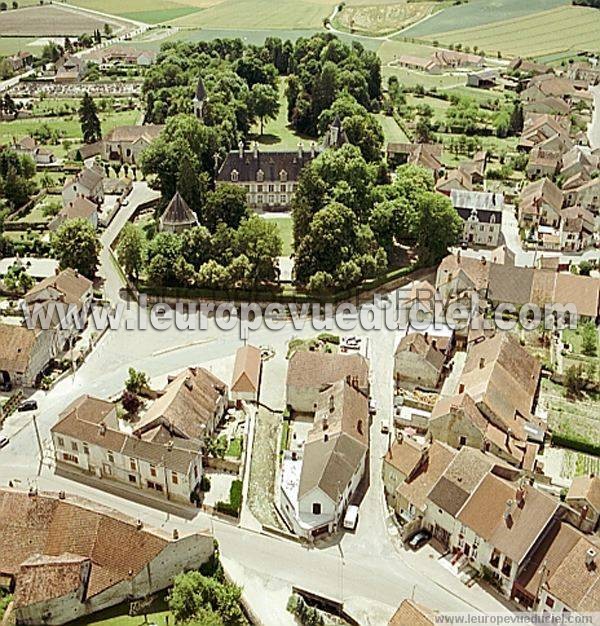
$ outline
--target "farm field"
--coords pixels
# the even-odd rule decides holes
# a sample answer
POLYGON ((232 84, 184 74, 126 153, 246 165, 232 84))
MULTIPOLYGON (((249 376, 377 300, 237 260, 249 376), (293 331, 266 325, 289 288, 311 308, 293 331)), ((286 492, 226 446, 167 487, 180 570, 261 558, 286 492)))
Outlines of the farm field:
POLYGON ((56 5, 45 5, 43 6, 32 6, 3 12, 0 22, 0 35, 5 36, 31 37, 78 36, 84 33, 89 33, 97 29, 102 29, 105 23, 109 23, 113 28, 115 32, 121 31, 130 25, 115 18, 103 17, 56 5))
POLYGON ((328 16, 331 10, 330 5, 326 4, 311 3, 305 0, 280 0, 276 2, 269 0, 225 0, 220 3, 181 18, 171 20, 169 24, 180 27, 226 28, 233 26, 240 29, 299 29, 322 28, 324 18, 328 16))
POLYGON ((346 6, 336 17, 333 24, 338 29, 376 36, 386 35, 406 27, 443 8, 445 4, 438 2, 410 2, 405 0, 392 4, 384 4, 361 6, 346 6))
POLYGON ((490 54, 500 53, 504 56, 516 56, 537 57, 565 51, 592 50, 600 50, 600 11, 590 8, 566 6, 511 20, 504 21, 475 28, 456 30, 430 35, 444 45, 461 43, 472 48, 476 46, 490 54))
POLYGON ((150 3, 146 0, 131 0, 124 2, 117 0, 74 0, 72 4, 85 8, 123 17, 129 19, 152 24, 169 21, 198 11, 220 0, 154 0, 150 3))
POLYGON ((431 18, 406 30, 402 36, 421 38, 430 38, 433 34, 442 33, 460 28, 467 29, 485 26, 500 21, 519 18, 542 11, 571 4, 569 0, 513 0, 471 0, 467 3, 450 6, 431 18))

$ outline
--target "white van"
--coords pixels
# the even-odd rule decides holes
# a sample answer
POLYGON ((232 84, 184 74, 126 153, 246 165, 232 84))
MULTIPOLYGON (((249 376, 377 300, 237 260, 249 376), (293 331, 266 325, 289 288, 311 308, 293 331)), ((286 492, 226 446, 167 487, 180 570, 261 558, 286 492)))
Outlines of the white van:
POLYGON ((358 517, 358 506, 354 505, 349 505, 346 511, 343 523, 343 527, 348 530, 355 530, 357 525, 358 517))

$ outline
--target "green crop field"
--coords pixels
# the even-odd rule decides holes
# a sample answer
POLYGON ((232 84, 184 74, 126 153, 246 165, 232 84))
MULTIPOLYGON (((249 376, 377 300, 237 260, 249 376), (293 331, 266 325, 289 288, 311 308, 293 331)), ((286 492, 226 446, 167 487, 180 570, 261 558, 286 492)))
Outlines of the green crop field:
POLYGON ((126 2, 119 0, 73 0, 72 4, 88 9, 99 11, 146 23, 158 23, 176 19, 198 11, 220 0, 154 0, 150 2, 146 0, 130 0, 126 2))
POLYGON ((600 11, 592 8, 565 6, 523 17, 504 21, 479 27, 433 34, 429 38, 437 40, 443 45, 447 45, 460 43, 464 46, 477 46, 489 54, 499 51, 505 56, 518 56, 535 57, 564 51, 593 50, 600 51, 600 11))
POLYGON ((451 31, 458 28, 465 29, 485 26, 500 21, 518 18, 546 10, 570 4, 570 0, 471 0, 463 4, 450 6, 429 19, 406 30, 402 36, 421 38, 430 38, 434 34, 451 31))

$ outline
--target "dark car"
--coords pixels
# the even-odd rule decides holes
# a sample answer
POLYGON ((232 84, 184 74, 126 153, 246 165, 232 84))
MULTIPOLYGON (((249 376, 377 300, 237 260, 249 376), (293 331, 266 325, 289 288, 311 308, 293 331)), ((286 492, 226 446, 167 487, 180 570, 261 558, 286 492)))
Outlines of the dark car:
POLYGON ((1 436, 0 437, 0 449, 3 448, 9 444, 9 440, 7 437, 1 436))
POLYGON ((425 530, 421 530, 412 535, 408 542, 408 545, 411 549, 416 550, 426 544, 431 538, 431 533, 425 530))
POLYGON ((18 410, 20 412, 25 412, 30 411, 37 410, 38 406, 37 401, 33 400, 26 400, 19 405, 18 410))
POLYGON ((9 381, 4 381, 0 382, 0 391, 8 392, 12 391, 13 386, 11 382, 9 381))

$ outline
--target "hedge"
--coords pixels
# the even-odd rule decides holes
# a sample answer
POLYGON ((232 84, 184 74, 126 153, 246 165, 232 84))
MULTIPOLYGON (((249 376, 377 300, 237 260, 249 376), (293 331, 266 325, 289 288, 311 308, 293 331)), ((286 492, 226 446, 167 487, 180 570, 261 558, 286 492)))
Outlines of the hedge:
POLYGON ((591 443, 583 440, 555 433, 553 433, 551 440, 553 445, 567 448, 595 456, 600 456, 600 445, 591 443))
POLYGON ((241 511, 243 483, 239 480, 234 480, 230 487, 229 502, 219 501, 215 504, 215 509, 220 512, 234 517, 238 517, 241 511))

